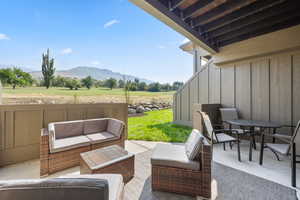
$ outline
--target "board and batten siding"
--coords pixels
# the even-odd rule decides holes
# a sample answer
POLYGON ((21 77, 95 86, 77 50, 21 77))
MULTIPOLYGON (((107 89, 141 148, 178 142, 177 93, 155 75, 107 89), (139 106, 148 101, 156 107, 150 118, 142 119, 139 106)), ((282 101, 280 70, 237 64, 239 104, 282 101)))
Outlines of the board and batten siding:
POLYGON ((221 103, 223 107, 237 107, 241 116, 246 119, 267 120, 273 121, 288 125, 295 125, 300 119, 300 49, 249 59, 246 60, 228 63, 221 66, 216 66, 211 62, 203 66, 201 70, 194 75, 174 96, 176 115, 174 115, 174 123, 192 126, 192 112, 193 104, 221 103))

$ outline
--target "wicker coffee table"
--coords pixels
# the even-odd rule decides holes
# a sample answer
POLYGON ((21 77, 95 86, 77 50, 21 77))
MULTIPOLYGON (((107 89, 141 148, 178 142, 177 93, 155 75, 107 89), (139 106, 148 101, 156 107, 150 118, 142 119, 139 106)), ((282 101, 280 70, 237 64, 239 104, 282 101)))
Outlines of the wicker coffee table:
POLYGON ((129 153, 118 145, 114 145, 102 148, 83 153, 80 154, 80 174, 90 174, 105 173, 122 174, 124 182, 128 182, 134 175, 134 154, 129 153))

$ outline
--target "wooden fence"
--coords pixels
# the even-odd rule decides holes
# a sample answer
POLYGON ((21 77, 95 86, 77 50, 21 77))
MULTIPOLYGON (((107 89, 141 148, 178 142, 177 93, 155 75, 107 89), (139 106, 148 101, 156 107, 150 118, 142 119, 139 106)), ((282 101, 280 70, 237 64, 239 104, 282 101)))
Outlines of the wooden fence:
MULTIPOLYGON (((112 117, 124 121, 126 125, 127 125, 127 116, 128 118, 127 104, 118 103, 103 103, 101 104, 71 104, 27 105, 0 105, 0 112, 0 166, 11 164, 37 158, 39 158, 39 149, 40 131, 42 127, 47 127, 48 123, 52 122, 99 118, 104 117, 112 117)), ((127 126, 126 127, 126 139, 127 137, 127 126)))

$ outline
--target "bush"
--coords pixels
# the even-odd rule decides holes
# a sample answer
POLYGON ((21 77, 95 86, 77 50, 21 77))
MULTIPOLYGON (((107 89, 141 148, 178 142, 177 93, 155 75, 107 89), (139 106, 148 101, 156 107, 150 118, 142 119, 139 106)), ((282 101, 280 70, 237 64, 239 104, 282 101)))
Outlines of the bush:
POLYGON ((77 90, 82 87, 81 86, 80 80, 73 78, 74 79, 70 78, 67 78, 65 87, 69 88, 71 90, 75 89, 76 90, 77 90))

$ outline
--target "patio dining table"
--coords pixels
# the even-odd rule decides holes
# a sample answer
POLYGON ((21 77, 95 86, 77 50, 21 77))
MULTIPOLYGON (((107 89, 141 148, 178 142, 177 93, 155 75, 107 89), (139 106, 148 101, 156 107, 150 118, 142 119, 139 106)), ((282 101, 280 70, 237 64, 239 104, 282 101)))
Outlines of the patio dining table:
MULTIPOLYGON (((250 131, 249 130, 250 137, 252 137, 254 138, 255 131, 254 131, 256 127, 259 128, 260 128, 260 132, 261 134, 261 129, 267 129, 265 128, 272 129, 273 129, 273 133, 275 133, 277 128, 281 128, 282 127, 280 124, 273 122, 268 121, 252 120, 236 119, 238 120, 228 120, 224 122, 227 123, 230 125, 230 129, 232 125, 243 127, 249 127, 250 131)), ((252 151, 255 144, 254 145, 254 140, 250 139, 249 152, 249 161, 252 161, 252 151)))

